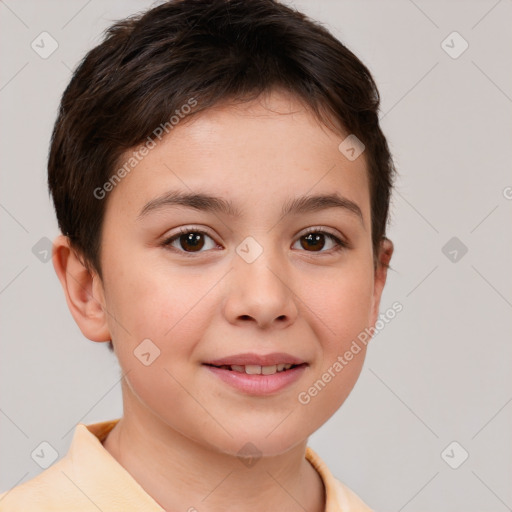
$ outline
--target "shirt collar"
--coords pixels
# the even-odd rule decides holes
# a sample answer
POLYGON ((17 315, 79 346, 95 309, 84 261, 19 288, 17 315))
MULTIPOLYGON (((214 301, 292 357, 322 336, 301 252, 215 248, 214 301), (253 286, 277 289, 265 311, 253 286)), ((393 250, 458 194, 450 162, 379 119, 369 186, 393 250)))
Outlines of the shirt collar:
MULTIPOLYGON (((143 510, 150 512, 166 512, 117 461, 102 445, 108 434, 119 421, 119 419, 107 421, 87 425, 80 423, 76 426, 74 436, 68 453, 64 458, 73 462, 74 477, 79 481, 74 482, 86 495, 89 489, 94 498, 94 502, 101 510, 110 510, 114 502, 117 508, 127 512, 143 510), (102 482, 101 489, 98 489, 98 482, 102 482)), ((372 512, 369 508, 349 489, 336 479, 322 460, 311 448, 307 446, 305 456, 320 476, 323 482, 326 493, 325 499, 326 505, 325 512, 372 512)))
POLYGON ((116 509, 126 512, 133 512, 142 510, 149 512, 166 512, 163 508, 152 498, 121 464, 103 447, 102 443, 114 426, 118 423, 119 419, 87 425, 80 423, 76 426, 70 449, 64 458, 71 462, 72 475, 67 475, 78 488, 101 510, 112 510, 114 504, 116 509))

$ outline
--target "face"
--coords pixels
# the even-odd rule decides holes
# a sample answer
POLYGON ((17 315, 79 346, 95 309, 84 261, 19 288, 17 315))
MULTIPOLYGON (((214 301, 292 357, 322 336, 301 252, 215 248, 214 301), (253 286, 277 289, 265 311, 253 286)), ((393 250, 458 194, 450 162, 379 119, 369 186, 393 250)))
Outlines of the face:
POLYGON ((102 294, 113 345, 126 378, 125 405, 143 404, 145 413, 165 429, 172 429, 194 442, 225 453, 236 454, 249 441, 264 454, 279 454, 304 441, 341 406, 356 382, 364 360, 365 346, 344 365, 340 361, 361 332, 375 323, 383 283, 377 280, 373 264, 369 188, 364 155, 351 162, 337 149, 344 137, 328 130, 294 98, 274 92, 266 98, 240 105, 227 105, 206 111, 177 125, 109 194, 102 238, 102 294), (294 203, 313 206, 282 213, 299 198, 335 194, 341 199, 337 207, 333 202, 294 203), (179 193, 215 196, 219 201, 196 200, 193 206, 173 201, 179 193), (287 363, 298 366, 271 375, 287 363), (246 374, 261 370, 270 375, 246 374))

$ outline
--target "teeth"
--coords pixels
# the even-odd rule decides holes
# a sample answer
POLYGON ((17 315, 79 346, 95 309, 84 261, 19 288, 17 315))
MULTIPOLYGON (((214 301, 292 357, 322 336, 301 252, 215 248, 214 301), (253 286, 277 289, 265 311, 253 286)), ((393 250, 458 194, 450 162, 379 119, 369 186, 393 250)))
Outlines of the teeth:
POLYGON ((277 366, 275 365, 271 365, 273 366, 265 366, 261 367, 261 373, 264 375, 270 375, 275 374, 277 370, 277 366))
POLYGON ((221 368, 230 369, 238 372, 245 373, 251 375, 256 375, 260 374, 267 375, 272 375, 277 372, 281 372, 290 369, 292 366, 292 364, 280 364, 276 365, 265 366, 255 365, 233 365, 229 366, 225 365, 221 368))

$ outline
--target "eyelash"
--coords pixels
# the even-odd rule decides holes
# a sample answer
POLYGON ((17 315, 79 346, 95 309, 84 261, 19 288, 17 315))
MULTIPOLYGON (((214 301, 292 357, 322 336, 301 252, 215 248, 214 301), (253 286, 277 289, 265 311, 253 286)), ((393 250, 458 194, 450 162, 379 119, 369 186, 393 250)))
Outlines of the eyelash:
MULTIPOLYGON (((199 228, 181 228, 179 232, 163 241, 162 246, 169 248, 187 256, 188 257, 194 257, 204 251, 195 252, 189 252, 170 247, 172 243, 183 235, 193 233, 205 235, 213 239, 213 237, 207 232, 199 228)), ((320 254, 332 254, 343 250, 349 248, 349 244, 339 238, 333 234, 323 229, 314 227, 309 229, 304 233, 303 233, 299 239, 313 233, 320 233, 325 235, 335 243, 335 247, 328 251, 320 251, 320 254)), ((314 251, 304 251, 307 252, 316 252, 314 251)))

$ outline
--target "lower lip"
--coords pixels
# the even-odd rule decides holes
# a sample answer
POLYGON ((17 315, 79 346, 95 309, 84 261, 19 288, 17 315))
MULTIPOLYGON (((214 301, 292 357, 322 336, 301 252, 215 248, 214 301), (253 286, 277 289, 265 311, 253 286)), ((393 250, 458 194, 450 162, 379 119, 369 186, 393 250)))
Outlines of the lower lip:
POLYGON ((269 375, 251 375, 244 373, 206 365, 206 368, 219 377, 223 381, 242 392, 253 395, 267 395, 279 392, 299 379, 302 375, 306 367, 306 363, 292 368, 288 370, 269 375))

